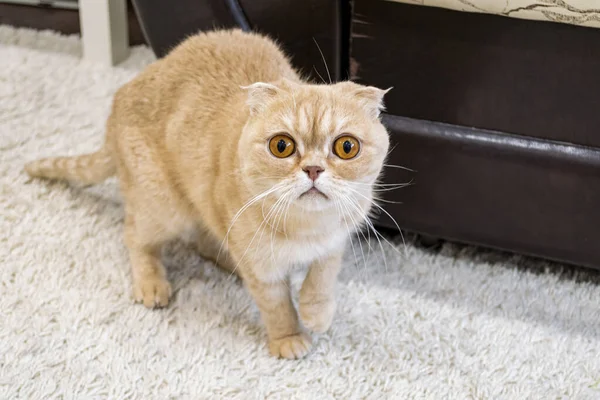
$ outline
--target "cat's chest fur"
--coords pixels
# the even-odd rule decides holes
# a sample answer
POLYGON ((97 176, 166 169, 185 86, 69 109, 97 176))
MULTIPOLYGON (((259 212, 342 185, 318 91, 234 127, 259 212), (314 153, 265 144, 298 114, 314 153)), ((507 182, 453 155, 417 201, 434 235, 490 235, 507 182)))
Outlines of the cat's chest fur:
POLYGON ((294 269, 305 267, 318 260, 327 258, 344 247, 348 236, 347 231, 336 227, 323 232, 310 234, 287 236, 283 235, 271 236, 264 235, 253 250, 253 264, 254 273, 259 275, 265 280, 269 281, 282 279, 294 269))

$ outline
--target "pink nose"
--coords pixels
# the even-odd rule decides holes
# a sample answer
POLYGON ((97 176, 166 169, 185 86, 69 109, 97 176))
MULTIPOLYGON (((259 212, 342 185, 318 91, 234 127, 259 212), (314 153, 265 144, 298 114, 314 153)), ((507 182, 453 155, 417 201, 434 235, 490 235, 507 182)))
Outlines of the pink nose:
POLYGON ((303 168, 303 171, 306 172, 309 177, 312 181, 317 181, 315 180, 319 177, 320 173, 324 171, 323 167, 317 166, 308 166, 303 168))

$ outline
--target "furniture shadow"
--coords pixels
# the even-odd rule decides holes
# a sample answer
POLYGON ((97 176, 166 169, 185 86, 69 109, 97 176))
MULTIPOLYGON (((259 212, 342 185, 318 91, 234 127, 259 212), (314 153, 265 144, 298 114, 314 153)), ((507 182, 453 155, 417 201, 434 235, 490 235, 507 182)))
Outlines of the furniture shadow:
POLYGON ((598 322, 600 311, 597 301, 597 294, 600 290, 600 271, 562 264, 540 259, 472 246, 446 242, 441 242, 434 246, 424 246, 417 235, 407 235, 404 239, 406 247, 400 237, 383 234, 387 241, 381 240, 383 249, 368 256, 369 248, 380 249, 378 242, 373 239, 367 244, 364 239, 354 241, 357 258, 350 249, 340 280, 347 284, 352 282, 370 287, 383 287, 418 296, 437 303, 462 309, 469 315, 484 315, 489 317, 514 320, 550 330, 596 338, 600 337, 598 322), (366 264, 362 258, 359 248, 365 253, 366 264))

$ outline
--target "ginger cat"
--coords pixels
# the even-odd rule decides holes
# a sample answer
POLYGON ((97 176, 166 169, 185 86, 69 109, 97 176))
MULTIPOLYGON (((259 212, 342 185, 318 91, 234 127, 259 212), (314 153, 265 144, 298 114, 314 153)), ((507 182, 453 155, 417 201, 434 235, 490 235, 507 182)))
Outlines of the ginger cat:
POLYGON ((364 223, 373 203, 373 186, 380 174, 389 146, 389 135, 379 119, 386 91, 349 82, 317 85, 304 82, 278 46, 267 37, 235 30, 207 32, 189 38, 117 91, 107 123, 105 146, 94 154, 46 159, 27 164, 25 170, 32 176, 92 184, 117 174, 126 206, 124 237, 131 261, 134 299, 147 307, 166 306, 172 293, 160 256, 162 244, 185 232, 197 232, 200 253, 230 271, 238 273, 258 306, 267 331, 271 355, 292 359, 303 357, 310 349, 311 339, 299 323, 312 332, 325 332, 331 325, 336 306, 334 288, 348 236, 364 223), (309 271, 300 291, 299 317, 291 301, 287 278, 290 270, 308 265, 309 271))

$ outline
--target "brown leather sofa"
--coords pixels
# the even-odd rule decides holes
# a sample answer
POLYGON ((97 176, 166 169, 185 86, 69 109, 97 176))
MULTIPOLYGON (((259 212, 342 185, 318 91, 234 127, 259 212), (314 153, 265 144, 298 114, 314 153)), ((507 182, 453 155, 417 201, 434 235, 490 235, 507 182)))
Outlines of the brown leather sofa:
MULTIPOLYGON (((387 166, 384 179, 390 183, 414 180, 414 185, 388 194, 387 199, 403 203, 385 205, 403 229, 440 238, 527 254, 600 269, 600 212, 600 29, 565 24, 402 4, 385 0, 336 1, 332 0, 177 0, 176 5, 160 0, 134 0, 134 4, 147 40, 159 57, 188 35, 200 30, 237 26, 270 34, 283 44, 296 66, 317 80, 327 76, 316 41, 335 80, 350 79, 384 88, 395 87, 386 97, 387 111, 384 118, 395 144, 388 163, 408 167, 415 172, 387 166)), ((379 225, 392 228, 392 222, 382 216, 379 225)))

